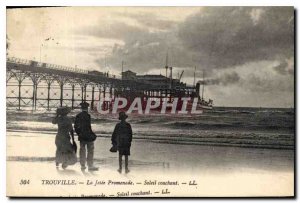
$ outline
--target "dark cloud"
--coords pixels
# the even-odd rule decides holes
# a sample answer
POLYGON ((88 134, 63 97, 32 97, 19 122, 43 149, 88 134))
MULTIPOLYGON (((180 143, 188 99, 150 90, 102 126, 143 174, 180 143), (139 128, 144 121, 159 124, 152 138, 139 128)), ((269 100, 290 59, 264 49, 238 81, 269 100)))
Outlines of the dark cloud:
MULTIPOLYGON (((122 40, 124 43, 116 43, 112 48, 111 54, 106 54, 106 58, 100 56, 95 60, 102 68, 105 61, 113 69, 121 71, 121 61, 125 60, 125 68, 142 74, 152 69, 161 69, 164 74, 165 59, 166 53, 169 52, 169 65, 186 70, 183 77, 193 78, 193 67, 197 65, 197 70, 205 70, 207 89, 211 89, 213 97, 217 100, 224 101, 218 92, 226 88, 228 98, 232 93, 227 88, 238 89, 239 93, 249 99, 249 105, 255 105, 256 100, 251 97, 254 95, 264 97, 265 93, 269 95, 270 101, 263 101, 272 104, 278 100, 278 105, 288 105, 280 102, 290 99, 291 105, 293 100, 293 85, 294 65, 289 62, 294 57, 294 7, 205 7, 198 12, 190 16, 183 21, 178 23, 161 20, 156 16, 145 14, 128 14, 124 17, 133 18, 138 22, 136 26, 120 22, 109 24, 100 23, 95 27, 89 27, 78 33, 96 36, 96 37, 122 40), (275 62, 280 63, 269 69, 267 68, 275 62), (250 68, 259 73, 251 74, 250 68), (272 68, 278 74, 273 74, 272 68), (243 90, 248 91, 246 96, 243 90), (269 70, 270 74, 266 74, 269 70)), ((173 74, 177 74, 175 68, 173 74)))
MULTIPOLYGON (((149 14, 123 14, 134 19, 147 27, 142 27, 130 25, 120 22, 112 24, 102 24, 97 27, 88 27, 79 32, 86 34, 96 36, 102 38, 110 38, 124 40, 124 45, 116 44, 110 56, 106 60, 110 61, 112 66, 119 64, 123 58, 134 71, 141 72, 147 71, 150 68, 159 68, 164 66, 165 56, 168 48, 169 50, 170 65, 180 67, 193 66, 197 65, 203 69, 205 68, 208 75, 215 69, 231 67, 257 61, 266 60, 284 60, 293 56, 294 50, 294 28, 293 19, 294 11, 292 7, 206 7, 199 12, 189 17, 184 21, 173 27, 174 22, 168 22, 160 19, 156 16, 149 14), (147 28, 156 27, 166 28, 170 24, 170 29, 163 31, 152 32, 147 28)), ((101 64, 103 59, 100 58, 96 60, 101 64)))
MULTIPOLYGON (((113 67, 119 67, 121 60, 125 61, 127 67, 136 72, 142 73, 150 69, 162 67, 165 65, 165 58, 169 45, 174 41, 172 37, 168 37, 168 33, 153 33, 145 32, 140 35, 134 35, 134 32, 132 38, 126 40, 124 45, 119 44, 115 44, 112 49, 111 55, 107 55, 106 61, 113 67)), ((103 58, 99 58, 96 62, 103 65, 103 58)))
POLYGON ((292 7, 269 7, 265 8, 233 7, 206 7, 201 12, 190 17, 180 26, 178 36, 184 46, 189 50, 193 50, 203 56, 201 60, 202 64, 209 68, 225 68, 243 64, 250 62, 264 60, 273 60, 291 57, 294 51, 294 29, 293 18, 294 12, 292 7), (252 15, 256 10, 258 14, 252 15))
MULTIPOLYGON (((225 85, 223 86, 234 84, 240 81, 240 76, 235 72, 231 72, 229 73, 225 73, 223 74, 219 77, 211 79, 208 79, 204 80, 204 83, 207 85, 225 85)), ((199 81, 199 82, 203 84, 203 81, 199 81)))
POLYGON ((293 96, 294 88, 294 82, 293 78, 290 79, 285 76, 284 78, 264 78, 254 74, 249 74, 247 78, 241 84, 244 89, 246 89, 250 90, 254 92, 270 92, 274 93, 274 95, 275 99, 279 99, 282 92, 290 92, 293 96))
POLYGON ((174 39, 174 35, 167 32, 160 31, 156 32, 150 32, 149 29, 118 22, 113 24, 105 24, 104 26, 92 27, 88 27, 75 31, 81 35, 89 35, 101 38, 114 39, 121 40, 125 43, 115 43, 112 49, 111 53, 106 55, 106 58, 100 56, 96 61, 100 66, 104 64, 104 60, 113 68, 119 68, 122 60, 126 62, 127 67, 129 66, 133 71, 140 72, 144 72, 152 68, 163 67, 165 62, 165 56, 167 52, 167 48, 172 44, 176 44, 176 40, 174 39))
MULTIPOLYGON (((292 61, 294 54, 294 7, 205 7, 186 17, 187 13, 185 9, 177 8, 164 15, 154 15, 165 9, 156 8, 154 13, 150 8, 137 10, 131 8, 111 10, 100 17, 95 13, 91 13, 95 19, 86 20, 92 16, 87 15, 85 20, 76 22, 77 18, 73 17, 72 26, 66 30, 54 29, 55 33, 70 34, 65 40, 66 44, 50 48, 57 49, 66 49, 66 54, 84 56, 83 63, 90 59, 94 59, 97 65, 96 69, 106 71, 121 71, 121 62, 125 61, 125 68, 141 74, 159 69, 163 75, 164 71, 166 53, 169 53, 169 66, 174 67, 174 77, 184 69, 183 81, 193 83, 194 66, 200 73, 196 78, 201 78, 204 69, 207 86, 206 94, 211 95, 213 99, 231 104, 233 95, 250 102, 246 104, 237 101, 236 105, 260 105, 253 96, 265 98, 265 104, 272 100, 271 104, 276 103, 280 106, 287 105, 281 101, 293 102, 294 78, 294 65, 292 61), (173 16, 173 11, 179 14, 186 12, 184 16, 179 19, 169 19, 162 16, 173 16), (96 38, 100 42, 94 43, 96 38), (71 28, 75 28, 75 34, 71 28), (109 68, 104 67, 106 63, 109 68)), ((23 30, 33 24, 36 25, 33 32, 37 32, 38 36, 43 34, 38 30, 50 30, 41 28, 47 26, 48 21, 42 19, 48 17, 41 14, 42 18, 37 18, 35 23, 12 20, 20 32, 13 32, 17 35, 12 36, 17 42, 26 44, 21 36, 23 30)), ((20 45, 13 43, 11 47, 8 40, 7 45, 7 51, 21 52, 20 45)), ((51 25, 61 25, 58 18, 52 18, 51 25)), ((81 13, 81 9, 76 9, 76 13, 81 18, 85 12, 81 13)), ((73 58, 65 62, 73 64, 73 58)), ((34 44, 29 43, 33 49, 34 44)))

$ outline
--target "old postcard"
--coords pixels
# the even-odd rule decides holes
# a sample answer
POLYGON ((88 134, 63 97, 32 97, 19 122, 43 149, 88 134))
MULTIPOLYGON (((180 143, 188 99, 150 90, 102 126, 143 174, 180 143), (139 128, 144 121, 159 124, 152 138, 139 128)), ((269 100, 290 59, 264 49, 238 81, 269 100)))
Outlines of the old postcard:
POLYGON ((295 116, 294 37, 294 7, 34 7, 30 8, 7 8, 6 61, 6 84, 7 196, 12 197, 294 197, 295 116))

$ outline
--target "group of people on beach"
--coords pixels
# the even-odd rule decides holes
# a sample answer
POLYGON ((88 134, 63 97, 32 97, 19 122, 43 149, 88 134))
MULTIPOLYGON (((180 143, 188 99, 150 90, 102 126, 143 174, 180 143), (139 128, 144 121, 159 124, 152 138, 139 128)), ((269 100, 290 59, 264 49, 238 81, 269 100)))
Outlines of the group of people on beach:
MULTIPOLYGON (((67 116, 72 110, 68 107, 59 107, 56 112, 56 116, 51 122, 58 125, 58 131, 55 140, 56 148, 56 166, 58 169, 60 164, 63 169, 66 169, 69 165, 73 165, 77 163, 77 145, 74 138, 74 130, 78 136, 78 140, 80 143, 79 155, 81 170, 86 170, 86 162, 89 171, 96 171, 100 169, 94 165, 94 142, 97 137, 93 131, 91 125, 91 117, 88 111, 89 105, 87 102, 83 102, 80 104, 81 108, 81 112, 75 116, 74 128, 73 127, 72 120, 67 116)), ((125 173, 129 173, 128 162, 128 156, 130 155, 130 151, 132 139, 132 129, 130 124, 126 120, 128 117, 125 112, 119 112, 119 118, 120 122, 116 124, 114 131, 113 131, 111 140, 112 142, 112 146, 110 149, 111 152, 119 152, 119 165, 118 172, 121 173, 122 171, 122 157, 125 156, 125 173)))

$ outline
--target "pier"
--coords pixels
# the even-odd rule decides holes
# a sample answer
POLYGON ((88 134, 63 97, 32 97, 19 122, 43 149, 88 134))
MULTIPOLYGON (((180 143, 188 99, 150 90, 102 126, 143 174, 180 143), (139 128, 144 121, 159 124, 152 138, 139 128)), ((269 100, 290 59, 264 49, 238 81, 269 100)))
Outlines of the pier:
POLYGON ((196 87, 187 85, 179 81, 175 84, 175 79, 169 78, 161 75, 157 77, 163 77, 165 82, 162 84, 150 81, 146 75, 139 79, 125 78, 107 74, 96 74, 95 71, 89 71, 82 69, 69 67, 23 59, 12 57, 8 57, 6 63, 6 82, 7 88, 6 95, 7 107, 16 107, 19 111, 24 107, 32 107, 32 111, 38 108, 45 108, 49 110, 60 106, 68 106, 73 109, 78 108, 80 103, 84 101, 90 103, 92 109, 95 109, 96 103, 102 98, 114 98, 126 95, 132 95, 142 97, 167 98, 171 95, 196 95, 196 87))

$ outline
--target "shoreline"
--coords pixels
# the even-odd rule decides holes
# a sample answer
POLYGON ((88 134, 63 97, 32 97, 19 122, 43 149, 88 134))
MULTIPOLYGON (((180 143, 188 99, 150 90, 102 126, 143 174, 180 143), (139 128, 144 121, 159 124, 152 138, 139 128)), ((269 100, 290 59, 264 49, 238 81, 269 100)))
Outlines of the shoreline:
MULTIPOLYGON (((206 166, 201 164, 203 160, 209 165, 213 164, 224 167, 225 165, 229 164, 231 168, 240 167, 243 165, 259 168, 273 166, 276 170, 283 167, 293 168, 294 151, 290 150, 267 149, 261 148, 249 148, 237 147, 221 146, 199 145, 173 144, 150 142, 146 140, 137 140, 133 139, 130 160, 135 160, 137 166, 146 164, 155 166, 160 165, 175 165, 181 168, 196 166, 201 168, 206 166)), ((11 136, 7 136, 7 159, 13 161, 17 161, 20 157, 19 161, 50 161, 55 155, 55 151, 56 149, 54 136, 33 136, 29 137, 25 136, 21 137, 11 136), (35 150, 38 144, 41 146, 47 146, 39 150, 35 150)), ((106 160, 112 160, 117 164, 118 153, 110 153, 111 140, 107 138, 98 137, 95 142, 95 159, 99 162, 106 163, 106 160)), ((80 143, 76 140, 77 145, 80 143)), ((79 151, 77 151, 77 155, 79 155, 79 151)))
MULTIPOLYGON (((294 150, 294 145, 288 145, 280 144, 282 145, 274 144, 263 144, 245 143, 254 140, 252 139, 248 140, 244 138, 236 138, 233 140, 229 140, 225 137, 216 136, 212 137, 213 136, 199 137, 198 136, 192 137, 182 137, 179 135, 164 136, 148 135, 134 135, 133 139, 138 140, 149 141, 155 143, 173 144, 182 145, 190 145, 213 146, 235 147, 246 148, 256 148, 267 149, 290 150, 294 150), (236 143, 230 143, 230 141, 234 142, 236 143)), ((26 133, 42 135, 51 135, 56 136, 56 131, 46 131, 24 130, 15 130, 7 129, 8 136, 16 136, 12 133, 26 133)), ((95 131, 97 137, 102 138, 110 139, 112 134, 108 133, 102 133, 95 131)), ((75 140, 77 136, 75 132, 75 140)))

